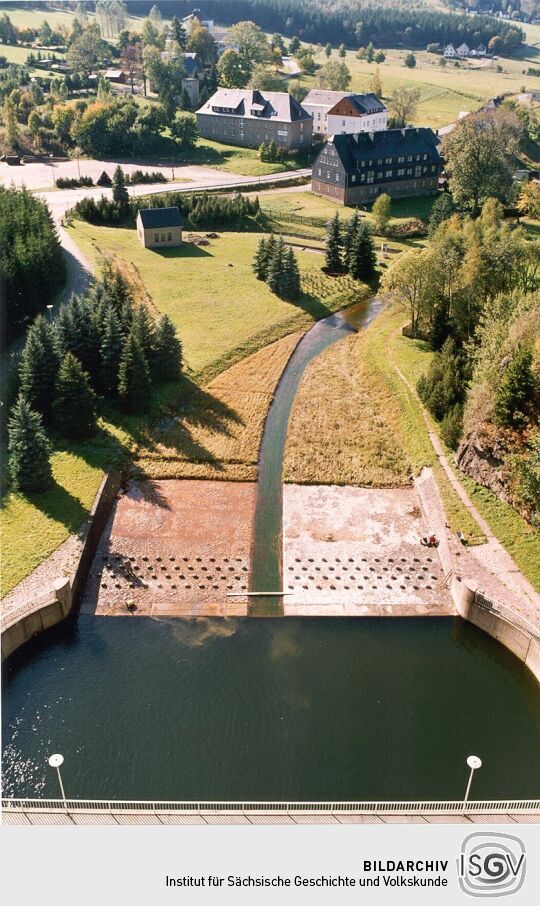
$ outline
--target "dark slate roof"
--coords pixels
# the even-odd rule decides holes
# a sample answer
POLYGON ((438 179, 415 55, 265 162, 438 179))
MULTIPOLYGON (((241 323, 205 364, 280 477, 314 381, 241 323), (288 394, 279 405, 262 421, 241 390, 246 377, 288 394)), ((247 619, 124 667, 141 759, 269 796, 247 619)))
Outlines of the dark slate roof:
MULTIPOLYGON (((365 94, 356 94, 348 96, 348 100, 357 110, 360 115, 363 115, 377 112, 384 111, 386 108, 383 102, 375 95, 371 93, 367 93, 365 94)), ((333 111, 329 111, 330 115, 333 111)))
MULTIPOLYGON (((358 161, 397 156, 423 154, 427 153, 431 159, 439 159, 438 145, 439 140, 436 134, 430 128, 420 127, 413 127, 402 129, 383 130, 373 133, 364 132, 355 134, 342 134, 333 136, 329 140, 333 145, 347 173, 356 172, 358 161)), ((324 146, 321 153, 325 151, 324 146)))
POLYGON ((196 76, 203 68, 197 53, 183 53, 182 59, 187 76, 192 77, 196 76))
POLYGON ((160 208, 140 209, 139 212, 144 229, 157 229, 175 227, 181 226, 180 214, 177 207, 169 207, 165 208, 160 208))
POLYGON ((311 119, 311 115, 301 107, 298 101, 287 92, 275 92, 246 89, 230 89, 220 88, 214 94, 197 112, 206 115, 228 115, 222 111, 232 111, 232 115, 240 116, 247 118, 272 119, 281 122, 291 122, 311 119))

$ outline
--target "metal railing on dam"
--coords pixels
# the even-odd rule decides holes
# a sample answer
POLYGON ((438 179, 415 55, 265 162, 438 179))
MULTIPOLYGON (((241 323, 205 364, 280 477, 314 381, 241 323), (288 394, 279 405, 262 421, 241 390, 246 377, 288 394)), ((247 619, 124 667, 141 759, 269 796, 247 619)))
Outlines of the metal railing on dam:
POLYGON ((322 813, 332 815, 346 814, 369 815, 423 815, 437 814, 454 815, 538 814, 540 823, 540 799, 467 801, 460 800, 394 801, 291 802, 261 801, 184 801, 51 799, 10 798, 2 800, 2 811, 7 812, 58 812, 131 813, 163 814, 170 813, 197 814, 272 814, 277 815, 322 813))

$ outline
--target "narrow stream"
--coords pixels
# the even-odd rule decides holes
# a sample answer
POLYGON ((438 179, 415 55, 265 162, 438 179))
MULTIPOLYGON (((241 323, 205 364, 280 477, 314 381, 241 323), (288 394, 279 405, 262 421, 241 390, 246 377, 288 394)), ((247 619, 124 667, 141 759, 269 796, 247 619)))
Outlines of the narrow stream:
POLYGON ((252 597, 250 605, 250 616, 278 616, 283 614, 283 598, 281 594, 272 595, 268 593, 282 591, 282 479, 284 455, 289 419, 295 396, 307 366, 328 347, 350 334, 366 328, 381 311, 383 304, 379 297, 373 297, 317 322, 302 339, 293 353, 281 377, 267 416, 260 449, 256 504, 253 529, 251 559, 252 563, 251 592, 265 592, 263 598, 252 597))

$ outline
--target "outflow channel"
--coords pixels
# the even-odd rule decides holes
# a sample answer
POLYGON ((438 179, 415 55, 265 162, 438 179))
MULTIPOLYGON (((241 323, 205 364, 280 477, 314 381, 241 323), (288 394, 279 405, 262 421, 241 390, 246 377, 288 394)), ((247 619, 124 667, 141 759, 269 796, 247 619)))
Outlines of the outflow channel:
POLYGON ((381 311, 383 304, 379 297, 373 297, 317 322, 301 340, 292 355, 279 381, 266 421, 260 450, 251 557, 252 565, 251 591, 264 594, 260 597, 250 597, 250 616, 279 616, 283 614, 282 576, 282 514, 283 508, 282 477, 285 446, 289 419, 294 399, 307 365, 330 346, 350 334, 366 328, 381 311))

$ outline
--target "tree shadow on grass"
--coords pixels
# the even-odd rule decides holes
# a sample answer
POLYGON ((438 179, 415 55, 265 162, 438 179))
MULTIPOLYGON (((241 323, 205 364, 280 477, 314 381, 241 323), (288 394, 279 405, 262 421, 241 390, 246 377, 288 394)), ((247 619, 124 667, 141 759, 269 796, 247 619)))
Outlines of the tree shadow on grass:
POLYGON ((173 451, 187 461, 211 463, 218 471, 224 471, 220 461, 193 433, 195 429, 204 430, 229 437, 234 437, 233 427, 245 424, 237 412, 225 403, 200 387, 188 378, 184 377, 181 401, 170 408, 168 416, 148 428, 140 445, 150 452, 159 454, 163 447, 173 451))
POLYGON ((90 513, 78 499, 54 480, 52 486, 45 491, 37 493, 28 493, 23 496, 45 516, 63 525, 70 534, 78 534, 81 530, 90 513))
POLYGON ((152 248, 147 250, 156 253, 159 257, 167 259, 175 259, 199 257, 211 257, 212 253, 205 248, 190 242, 183 242, 181 246, 165 248, 152 248))

